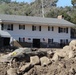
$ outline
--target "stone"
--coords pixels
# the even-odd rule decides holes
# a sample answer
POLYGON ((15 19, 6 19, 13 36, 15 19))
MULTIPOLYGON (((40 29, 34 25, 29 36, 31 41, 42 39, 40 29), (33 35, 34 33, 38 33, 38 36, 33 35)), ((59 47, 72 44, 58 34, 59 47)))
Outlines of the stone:
POLYGON ((32 65, 36 65, 40 63, 39 57, 37 56, 34 56, 30 57, 30 62, 32 65))
POLYGON ((52 58, 54 54, 55 53, 51 51, 47 51, 47 56, 48 58, 52 58))
POLYGON ((20 72, 26 72, 30 70, 30 69, 34 66, 30 64, 32 63, 26 63, 28 64, 24 65, 20 68, 20 72))
POLYGON ((69 45, 71 48, 71 50, 76 50, 76 40, 72 40, 69 44, 69 45))
POLYGON ((59 58, 58 54, 56 53, 55 53, 52 59, 53 61, 57 61, 59 58))
POLYGON ((50 59, 45 56, 40 58, 41 66, 46 66, 50 64, 51 63, 50 59))
POLYGON ((73 58, 74 56, 74 52, 73 51, 69 51, 69 58, 73 58))
POLYGON ((62 50, 66 52, 67 52, 72 49, 71 48, 71 47, 67 45, 68 46, 64 46, 62 50))
POLYGON ((7 70, 7 75, 18 75, 17 72, 17 70, 15 68, 11 68, 7 70))

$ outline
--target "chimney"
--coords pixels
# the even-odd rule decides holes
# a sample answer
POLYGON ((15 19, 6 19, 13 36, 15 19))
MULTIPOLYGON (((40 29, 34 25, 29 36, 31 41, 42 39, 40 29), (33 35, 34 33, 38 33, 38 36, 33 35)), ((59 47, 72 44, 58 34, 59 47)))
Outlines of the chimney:
POLYGON ((56 18, 61 19, 63 19, 63 17, 64 16, 60 15, 56 18))

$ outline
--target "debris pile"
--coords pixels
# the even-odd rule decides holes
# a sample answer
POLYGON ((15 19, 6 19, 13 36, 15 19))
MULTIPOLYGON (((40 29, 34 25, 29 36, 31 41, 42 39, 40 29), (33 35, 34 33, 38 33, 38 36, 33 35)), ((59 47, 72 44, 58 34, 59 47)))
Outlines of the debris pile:
POLYGON ((56 50, 50 49, 33 49, 35 50, 28 48, 21 48, 17 49, 14 51, 6 55, 1 56, 0 59, 0 75, 76 75, 76 40, 74 40, 70 42, 70 44, 64 47, 62 48, 64 49, 54 49, 56 50))

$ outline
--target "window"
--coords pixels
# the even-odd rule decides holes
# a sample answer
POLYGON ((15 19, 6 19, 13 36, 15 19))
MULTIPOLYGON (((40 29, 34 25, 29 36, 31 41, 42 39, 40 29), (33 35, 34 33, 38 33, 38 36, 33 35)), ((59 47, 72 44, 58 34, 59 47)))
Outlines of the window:
POLYGON ((25 38, 23 38, 23 42, 25 42, 25 38))
POLYGON ((8 24, 7 26, 7 30, 13 30, 13 24, 8 24))
POLYGON ((25 42, 25 38, 24 37, 22 38, 19 37, 19 42, 25 42))
POLYGON ((1 30, 5 30, 3 29, 9 30, 13 30, 13 24, 1 24, 1 30))
POLYGON ((25 30, 25 25, 19 25, 19 29, 21 29, 25 30))
POLYGON ((41 26, 34 26, 33 24, 32 29, 32 31, 41 31, 41 26))
POLYGON ((33 25, 32 27, 32 31, 35 31, 36 30, 36 26, 33 25))
POLYGON ((48 39, 48 43, 53 43, 53 39, 48 39))
POLYGON ((66 44, 68 44, 68 39, 66 39, 66 44))
POLYGON ((62 39, 61 38, 60 43, 64 44, 68 44, 68 39, 62 39))
POLYGON ((2 22, 1 26, 1 30, 5 29, 4 28, 4 24, 2 22))
POLYGON ((59 33, 64 33, 62 32, 67 33, 68 33, 68 28, 63 28, 59 27, 58 30, 59 33))
POLYGON ((54 27, 52 27, 48 26, 48 31, 54 31, 54 27))
POLYGON ((41 26, 39 26, 39 31, 41 31, 41 26))

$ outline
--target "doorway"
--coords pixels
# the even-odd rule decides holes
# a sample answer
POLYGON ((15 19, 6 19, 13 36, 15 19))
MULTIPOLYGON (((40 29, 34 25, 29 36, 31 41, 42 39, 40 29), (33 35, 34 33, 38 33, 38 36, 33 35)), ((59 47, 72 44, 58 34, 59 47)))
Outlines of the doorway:
POLYGON ((33 39, 33 47, 36 48, 40 48, 40 39, 33 39))
POLYGON ((9 46, 10 44, 10 38, 5 37, 7 38, 3 37, 3 46, 9 46))

